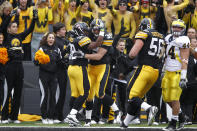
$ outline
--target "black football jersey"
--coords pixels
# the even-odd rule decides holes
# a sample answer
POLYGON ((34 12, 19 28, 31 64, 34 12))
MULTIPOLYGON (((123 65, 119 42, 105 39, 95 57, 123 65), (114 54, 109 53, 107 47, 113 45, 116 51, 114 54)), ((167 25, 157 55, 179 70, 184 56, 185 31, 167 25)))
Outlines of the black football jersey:
POLYGON ((138 62, 139 65, 148 65, 153 67, 154 68, 159 69, 161 67, 163 55, 165 51, 163 50, 165 49, 164 44, 164 39, 163 35, 158 32, 155 30, 143 30, 145 31, 140 31, 135 35, 135 39, 139 39, 143 40, 144 44, 142 48, 139 53, 138 62))

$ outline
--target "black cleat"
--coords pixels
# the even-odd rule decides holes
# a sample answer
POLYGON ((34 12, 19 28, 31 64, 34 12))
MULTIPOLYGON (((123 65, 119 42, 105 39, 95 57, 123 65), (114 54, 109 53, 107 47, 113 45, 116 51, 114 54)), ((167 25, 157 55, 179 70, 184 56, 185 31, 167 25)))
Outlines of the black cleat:
POLYGON ((90 127, 91 125, 91 120, 90 119, 86 119, 85 122, 84 127, 90 127))
POLYGON ((176 130, 180 130, 183 129, 186 122, 186 118, 184 114, 182 113, 180 113, 179 116, 179 122, 178 126, 176 130))
POLYGON ((120 128, 123 129, 127 129, 129 127, 125 125, 123 120, 120 125, 120 128))
POLYGON ((176 131, 176 123, 177 121, 172 119, 169 123, 167 127, 162 129, 164 131, 176 131))

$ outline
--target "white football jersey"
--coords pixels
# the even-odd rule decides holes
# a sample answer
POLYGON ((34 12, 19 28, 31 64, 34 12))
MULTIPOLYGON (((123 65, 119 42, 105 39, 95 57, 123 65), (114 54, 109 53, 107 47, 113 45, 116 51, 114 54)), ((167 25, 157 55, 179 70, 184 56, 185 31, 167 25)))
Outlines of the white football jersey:
POLYGON ((190 44, 190 41, 188 37, 186 36, 182 36, 175 38, 171 35, 173 34, 170 34, 165 37, 166 47, 167 45, 166 52, 165 69, 165 70, 170 71, 176 71, 181 70, 182 63, 180 53, 180 48, 189 48, 190 44))

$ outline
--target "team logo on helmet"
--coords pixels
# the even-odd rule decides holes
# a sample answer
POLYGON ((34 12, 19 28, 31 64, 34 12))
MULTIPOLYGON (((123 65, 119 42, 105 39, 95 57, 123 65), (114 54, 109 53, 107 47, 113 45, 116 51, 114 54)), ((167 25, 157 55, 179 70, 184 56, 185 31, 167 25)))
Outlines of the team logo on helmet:
POLYGON ((77 36, 87 36, 89 31, 89 25, 88 27, 87 23, 81 22, 76 23, 73 27, 73 30, 77 36))
POLYGON ((152 19, 148 18, 144 18, 141 22, 139 27, 141 31, 150 29, 154 29, 154 21, 153 23, 152 19))

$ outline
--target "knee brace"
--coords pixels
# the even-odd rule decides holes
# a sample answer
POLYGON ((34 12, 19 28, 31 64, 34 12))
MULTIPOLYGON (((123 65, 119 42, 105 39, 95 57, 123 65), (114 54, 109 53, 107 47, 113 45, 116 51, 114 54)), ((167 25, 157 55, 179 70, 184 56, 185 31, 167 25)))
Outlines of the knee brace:
POLYGON ((141 105, 143 101, 142 102, 141 98, 137 97, 133 97, 133 98, 128 100, 128 106, 127 110, 128 114, 133 115, 133 116, 137 115, 137 113, 139 109, 140 107, 141 109, 141 105))
POLYGON ((105 93, 104 99, 103 97, 102 101, 104 105, 108 105, 111 106, 114 102, 115 101, 111 98, 113 97, 111 97, 106 94, 105 93))

